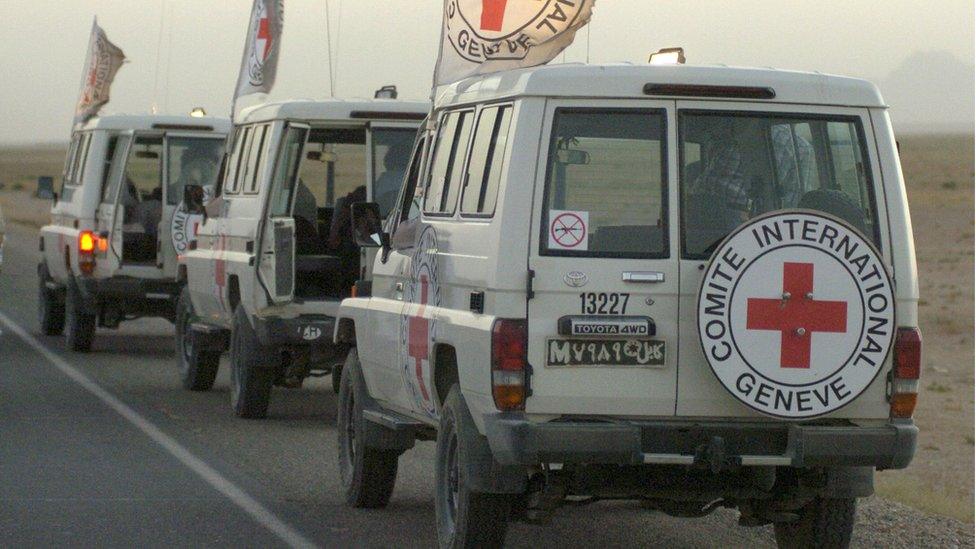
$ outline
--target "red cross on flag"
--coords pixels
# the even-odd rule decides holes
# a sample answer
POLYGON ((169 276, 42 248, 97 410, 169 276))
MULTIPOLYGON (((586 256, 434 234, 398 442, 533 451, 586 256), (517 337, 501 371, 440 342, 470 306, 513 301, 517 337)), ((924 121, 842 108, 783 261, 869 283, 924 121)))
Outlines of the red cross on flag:
POLYGON ((254 0, 239 77, 234 97, 235 101, 239 97, 256 93, 269 93, 274 86, 283 27, 283 0, 254 0))
POLYGON ((96 18, 93 23, 81 83, 79 97, 75 114, 75 123, 83 123, 96 115, 102 106, 108 103, 110 98, 110 88, 116 74, 126 58, 122 50, 108 40, 106 33, 98 24, 96 18))
POLYGON ((440 86, 459 81, 470 76, 546 64, 573 43, 576 32, 589 22, 595 0, 445 0, 440 54, 435 71, 434 86, 440 86))

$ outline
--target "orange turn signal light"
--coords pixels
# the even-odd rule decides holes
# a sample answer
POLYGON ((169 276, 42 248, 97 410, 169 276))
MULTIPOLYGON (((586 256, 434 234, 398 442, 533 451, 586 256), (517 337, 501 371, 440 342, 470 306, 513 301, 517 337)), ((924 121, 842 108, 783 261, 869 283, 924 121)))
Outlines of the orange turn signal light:
POLYGON ((97 239, 92 231, 82 231, 79 235, 79 251, 85 253, 91 253, 95 251, 97 239))
POLYGON ((891 418, 908 419, 912 417, 917 404, 917 393, 901 393, 892 395, 890 405, 891 418))

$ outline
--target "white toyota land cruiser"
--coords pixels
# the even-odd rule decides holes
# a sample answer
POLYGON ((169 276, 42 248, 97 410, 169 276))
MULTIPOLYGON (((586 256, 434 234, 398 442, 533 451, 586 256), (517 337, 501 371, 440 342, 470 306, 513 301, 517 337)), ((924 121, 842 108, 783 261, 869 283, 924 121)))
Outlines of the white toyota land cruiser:
POLYGON ((40 230, 39 297, 39 321, 44 335, 65 334, 70 350, 89 351, 97 326, 116 329, 122 321, 141 316, 160 316, 174 321, 179 288, 176 280, 178 255, 192 235, 186 216, 179 207, 185 185, 212 186, 215 182, 230 121, 226 119, 187 116, 117 115, 93 118, 73 132, 61 184, 51 211, 51 223, 40 230))
POLYGON ((186 286, 180 302, 176 325, 177 358, 184 387, 191 390, 209 390, 214 382, 222 352, 230 350, 233 408, 239 417, 260 418, 266 415, 272 386, 300 387, 306 377, 328 375, 345 358, 345 351, 333 345, 334 317, 342 298, 350 296, 355 285, 367 291, 369 274, 361 269, 361 251, 351 236, 350 205, 356 201, 373 200, 386 212, 394 206, 418 126, 429 110, 429 104, 381 99, 366 101, 292 101, 266 104, 246 109, 237 119, 233 148, 225 163, 223 182, 212 201, 203 208, 204 191, 189 186, 186 199, 189 211, 205 215, 197 241, 184 256, 186 286))
POLYGON ((884 102, 875 86, 863 81, 818 74, 720 67, 560 65, 472 78, 442 90, 393 214, 380 226, 375 204, 355 205, 353 216, 359 242, 381 246, 373 268, 372 295, 342 301, 335 341, 352 346, 341 377, 338 419, 340 468, 349 505, 384 506, 394 488, 398 456, 418 440, 436 439, 435 489, 438 536, 444 547, 500 544, 509 519, 541 522, 564 500, 639 499, 649 508, 684 517, 704 516, 717 507, 738 508, 745 526, 774 524, 780 545, 846 546, 852 534, 856 499, 873 493, 873 470, 906 468, 914 454, 917 431, 913 421, 921 347, 916 311, 918 295, 912 231, 897 150, 884 102))

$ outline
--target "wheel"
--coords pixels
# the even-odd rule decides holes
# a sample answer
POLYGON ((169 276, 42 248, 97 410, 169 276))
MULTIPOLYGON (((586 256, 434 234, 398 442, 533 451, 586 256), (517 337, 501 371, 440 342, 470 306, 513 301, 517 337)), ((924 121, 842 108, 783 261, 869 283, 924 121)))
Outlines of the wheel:
POLYGON ((395 450, 378 450, 365 446, 365 420, 363 416, 363 407, 367 394, 356 349, 352 349, 347 357, 340 383, 337 426, 338 434, 338 451, 340 475, 347 505, 358 508, 379 508, 387 505, 394 489, 397 473, 399 453, 395 450))
POLYGON ((832 549, 849 547, 852 536, 856 513, 856 498, 829 499, 818 498, 800 509, 800 518, 793 522, 775 524, 774 528, 778 547, 793 549, 832 549))
POLYGON ((242 306, 237 306, 232 326, 230 358, 231 366, 231 392, 232 406, 237 417, 251 419, 260 419, 266 416, 275 375, 273 354, 261 345, 242 306))
POLYGON ((67 345, 70 350, 80 352, 89 352, 93 342, 96 326, 96 315, 86 311, 82 295, 80 290, 75 282, 71 281, 68 285, 65 303, 65 336, 67 345))
POLYGON ((176 354, 183 388, 193 391, 207 391, 212 388, 218 371, 221 352, 216 351, 205 351, 199 350, 196 344, 196 337, 191 328, 191 324, 195 316, 189 294, 188 288, 184 287, 180 295, 176 311, 176 354))
POLYGON ((439 543, 441 548, 499 547, 503 546, 513 500, 511 495, 477 493, 472 491, 468 485, 465 465, 468 461, 471 442, 480 436, 467 408, 457 384, 450 391, 442 409, 436 445, 435 506, 439 543))
POLYGON ((39 325, 43 334, 49 336, 62 335, 65 325, 65 310, 64 295, 61 291, 49 289, 46 284, 52 281, 46 264, 40 263, 38 267, 38 283, 39 287, 38 302, 39 325))

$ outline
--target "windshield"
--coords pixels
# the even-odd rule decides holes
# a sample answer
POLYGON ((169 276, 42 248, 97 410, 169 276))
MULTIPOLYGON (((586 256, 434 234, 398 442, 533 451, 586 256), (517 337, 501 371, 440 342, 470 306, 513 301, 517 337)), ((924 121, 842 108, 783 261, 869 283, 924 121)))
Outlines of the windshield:
POLYGON ((706 259, 729 233, 748 219, 779 209, 800 208, 823 211, 845 220, 877 244, 877 224, 868 169, 865 165, 864 139, 859 119, 847 117, 777 115, 761 113, 723 113, 686 111, 679 114, 681 169, 682 231, 684 258, 706 259))
POLYGON ((183 197, 183 187, 188 184, 206 187, 215 185, 221 157, 225 143, 223 139, 191 137, 167 137, 167 144, 168 148, 167 155, 168 162, 167 185, 167 203, 171 205, 179 204, 183 197))
POLYGON ((379 204, 381 216, 385 218, 395 205, 416 138, 417 130, 412 128, 376 128, 372 130, 373 197, 373 201, 379 204))

